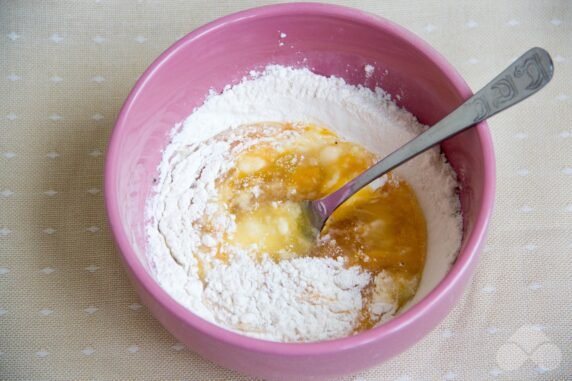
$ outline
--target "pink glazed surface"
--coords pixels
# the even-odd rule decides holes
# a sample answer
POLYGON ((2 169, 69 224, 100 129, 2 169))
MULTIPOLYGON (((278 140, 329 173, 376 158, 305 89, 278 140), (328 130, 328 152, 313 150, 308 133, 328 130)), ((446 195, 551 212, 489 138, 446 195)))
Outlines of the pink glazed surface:
POLYGON ((175 336, 192 350, 221 365, 250 375, 272 379, 329 379, 376 365, 407 349, 429 332, 445 317, 457 302, 471 277, 483 243, 493 204, 495 177, 494 154, 487 126, 484 122, 444 143, 442 147, 457 173, 462 186, 460 195, 464 217, 464 239, 459 256, 446 277, 420 302, 384 325, 350 337, 329 341, 298 344, 275 343, 242 336, 205 321, 175 302, 150 275, 145 257, 144 206, 151 190, 162 150, 168 142, 168 132, 201 105, 210 89, 221 90, 226 85, 236 83, 252 69, 260 69, 270 63, 309 68, 319 74, 340 76, 350 83, 372 87, 381 82, 389 93, 402 96, 399 102, 426 124, 431 125, 472 95, 471 90, 449 63, 427 44, 406 30, 384 19, 353 9, 329 5, 300 3, 262 7, 223 17, 192 32, 173 45, 152 64, 133 88, 120 113, 108 147, 105 171, 105 201, 110 224, 128 273, 142 300, 157 319, 175 336), (377 68, 372 78, 365 79, 364 64, 373 64, 377 68), (279 46, 279 32, 287 33, 283 46, 279 46))

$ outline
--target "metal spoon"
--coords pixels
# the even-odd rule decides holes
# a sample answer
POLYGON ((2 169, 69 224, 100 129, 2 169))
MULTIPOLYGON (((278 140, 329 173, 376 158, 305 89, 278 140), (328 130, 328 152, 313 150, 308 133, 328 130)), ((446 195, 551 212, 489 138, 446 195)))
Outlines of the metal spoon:
POLYGON ((354 194, 377 178, 433 146, 498 113, 514 105, 535 93, 547 84, 553 76, 553 63, 551 57, 544 49, 536 47, 526 52, 482 89, 456 109, 436 124, 392 153, 334 192, 318 200, 302 202, 302 207, 312 228, 311 233, 314 239, 319 233, 332 213, 344 202, 354 194))

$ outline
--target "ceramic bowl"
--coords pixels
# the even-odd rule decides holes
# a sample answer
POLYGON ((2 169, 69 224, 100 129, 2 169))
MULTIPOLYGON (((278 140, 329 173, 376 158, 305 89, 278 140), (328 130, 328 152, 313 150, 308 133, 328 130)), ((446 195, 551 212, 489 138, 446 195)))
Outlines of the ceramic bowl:
POLYGON ((252 9, 221 18, 197 29, 180 40, 158 57, 140 78, 124 104, 112 134, 106 157, 105 178, 105 201, 110 224, 127 271, 139 295, 150 311, 175 337, 194 351, 218 364, 250 375, 272 379, 327 379, 372 367, 407 349, 438 325, 457 302, 470 279, 479 257, 493 205, 495 176, 495 164, 491 139, 485 122, 441 144, 442 148, 458 175, 464 226, 462 246, 455 264, 444 269, 438 258, 428 258, 421 287, 413 303, 395 318, 376 328, 348 337, 329 341, 293 344, 265 341, 237 334, 203 320, 179 304, 164 291, 150 274, 145 256, 144 207, 151 190, 162 150, 168 142, 168 133, 202 103, 210 89, 220 91, 227 85, 236 83, 253 69, 260 69, 270 64, 306 67, 319 74, 339 76, 351 84, 361 84, 371 87, 379 83, 423 123, 432 125, 473 93, 451 65, 429 45, 405 29, 380 17, 349 8, 314 3, 275 5, 252 9), (367 79, 363 67, 372 63, 377 67, 372 77, 367 79))

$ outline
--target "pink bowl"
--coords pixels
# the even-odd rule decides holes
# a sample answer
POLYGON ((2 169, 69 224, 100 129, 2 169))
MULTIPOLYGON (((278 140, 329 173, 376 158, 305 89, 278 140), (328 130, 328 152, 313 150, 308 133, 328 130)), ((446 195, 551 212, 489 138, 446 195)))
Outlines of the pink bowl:
POLYGON ((458 258, 446 276, 420 301, 391 321, 374 329, 344 339, 302 344, 276 343, 247 337, 225 330, 198 317, 173 300, 150 275, 145 257, 144 206, 151 189, 163 148, 168 142, 168 132, 202 103, 210 88, 221 91, 225 85, 236 83, 252 69, 259 69, 270 63, 309 68, 317 73, 342 77, 349 83, 373 86, 381 81, 388 92, 400 96, 400 103, 426 124, 433 124, 471 95, 471 90, 449 63, 427 44, 408 31, 386 20, 357 10, 331 5, 301 3, 270 6, 252 9, 221 18, 194 31, 176 43, 160 56, 141 77, 123 106, 109 144, 105 170, 105 201, 111 227, 129 275, 141 298, 156 318, 177 338, 202 356, 226 367, 255 376, 274 379, 326 379, 371 367, 407 349, 434 328, 456 304, 472 274, 483 243, 493 204, 495 176, 493 148, 487 126, 484 122, 444 143, 442 147, 457 173, 462 186, 460 195, 464 217, 464 238, 458 258), (364 65, 374 63, 377 68, 373 77, 365 78, 364 65), (280 40, 280 32, 288 36, 280 40))

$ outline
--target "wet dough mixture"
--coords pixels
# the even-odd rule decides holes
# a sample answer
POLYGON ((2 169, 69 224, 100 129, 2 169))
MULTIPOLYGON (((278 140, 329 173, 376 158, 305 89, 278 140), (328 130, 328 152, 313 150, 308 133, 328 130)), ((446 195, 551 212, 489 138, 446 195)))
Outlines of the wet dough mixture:
POLYGON ((349 85, 339 78, 326 78, 302 69, 270 67, 263 73, 212 96, 188 118, 172 137, 164 152, 153 194, 146 208, 147 255, 152 272, 159 283, 173 298, 202 318, 235 332, 268 340, 288 342, 305 342, 338 338, 354 334, 386 321, 411 300, 424 281, 422 275, 425 266, 432 265, 431 276, 446 269, 458 251, 462 232, 454 173, 435 148, 371 184, 343 204, 328 221, 317 242, 309 241, 298 201, 325 196, 359 174, 382 156, 422 131, 423 127, 407 111, 400 109, 379 88, 375 91, 349 85), (430 259, 444 262, 436 271, 430 259), (374 147, 374 153, 356 142, 374 147))
POLYGON ((426 229, 424 217, 413 191, 405 181, 392 174, 383 177, 371 186, 365 188, 341 206, 328 221, 316 244, 308 239, 307 229, 298 201, 321 198, 334 191, 375 163, 375 156, 359 145, 345 141, 329 130, 313 125, 267 124, 248 127, 248 139, 258 139, 270 125, 274 140, 253 146, 236 156, 236 166, 223 176, 217 185, 220 191, 220 200, 235 218, 237 230, 226 236, 223 244, 218 247, 218 256, 226 259, 225 244, 236 245, 255 254, 258 258, 268 256, 275 261, 307 256, 316 257, 343 258, 346 266, 359 266, 371 275, 371 281, 362 290, 363 306, 353 332, 368 328, 378 323, 386 312, 393 312, 413 296, 419 282, 426 253, 426 229), (385 310, 375 310, 371 304, 373 297, 383 300, 385 310), (379 274, 385 286, 390 285, 388 290, 375 290, 375 279, 379 274))

